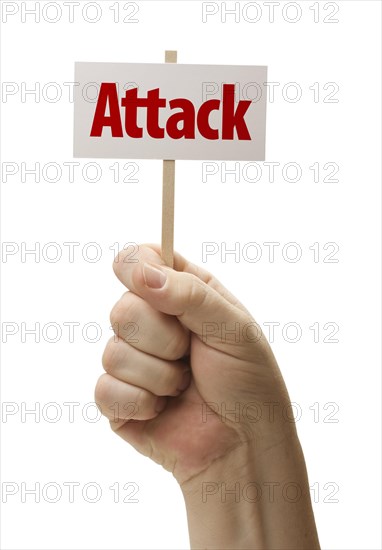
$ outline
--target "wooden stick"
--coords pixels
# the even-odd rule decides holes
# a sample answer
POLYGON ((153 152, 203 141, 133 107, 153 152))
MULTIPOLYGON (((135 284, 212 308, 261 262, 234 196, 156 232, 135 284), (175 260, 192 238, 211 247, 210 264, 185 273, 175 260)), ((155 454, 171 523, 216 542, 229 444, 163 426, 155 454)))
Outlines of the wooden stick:
MULTIPOLYGON (((166 265, 173 268, 174 260, 173 256, 174 240, 174 202, 175 180, 175 160, 163 160, 162 214, 162 230, 161 255, 166 265)), ((177 63, 177 51, 169 50, 165 50, 165 63, 177 63)))

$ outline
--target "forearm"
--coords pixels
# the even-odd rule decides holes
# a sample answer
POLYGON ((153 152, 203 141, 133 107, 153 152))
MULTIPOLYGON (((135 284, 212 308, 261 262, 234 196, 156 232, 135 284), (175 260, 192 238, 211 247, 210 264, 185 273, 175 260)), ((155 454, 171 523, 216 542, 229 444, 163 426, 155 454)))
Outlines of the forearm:
POLYGON ((209 469, 182 485, 187 510, 191 549, 280 550, 288 549, 299 550, 319 550, 319 544, 310 500, 309 487, 304 459, 298 439, 290 435, 276 445, 268 446, 264 440, 260 445, 250 444, 236 449, 226 458, 215 462, 209 469))

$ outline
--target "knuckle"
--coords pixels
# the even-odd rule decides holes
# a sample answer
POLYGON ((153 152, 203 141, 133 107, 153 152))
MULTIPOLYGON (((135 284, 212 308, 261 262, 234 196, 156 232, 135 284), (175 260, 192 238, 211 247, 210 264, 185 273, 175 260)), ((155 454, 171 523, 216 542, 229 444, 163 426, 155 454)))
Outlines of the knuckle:
POLYGON ((136 300, 133 293, 129 292, 124 293, 114 306, 111 311, 110 316, 110 320, 112 325, 119 324, 124 322, 132 317, 136 308, 136 300))
POLYGON ((172 394, 176 391, 177 379, 172 369, 168 367, 169 368, 164 368, 159 371, 158 372, 155 382, 156 391, 156 395, 163 396, 172 394))
POLYGON ((188 345, 188 339, 186 339, 185 335, 180 333, 178 331, 171 335, 167 341, 164 347, 163 351, 163 355, 166 359, 171 360, 177 360, 183 357, 187 351, 188 345))
POLYGON ((161 391, 159 395, 164 395, 162 396, 170 395, 174 396, 179 394, 177 388, 180 382, 181 372, 175 372, 171 369, 166 369, 166 372, 163 374, 161 382, 159 385, 161 391))
POLYGON ((185 306, 189 309, 195 309, 201 307, 206 299, 208 294, 205 284, 201 280, 192 274, 189 278, 189 284, 185 286, 185 294, 183 298, 185 306))
POLYGON ((132 400, 131 401, 137 408, 139 410, 143 411, 150 408, 151 401, 152 395, 149 391, 143 388, 138 387, 137 386, 132 400))
POLYGON ((115 337, 111 337, 107 343, 102 357, 102 364, 104 369, 106 373, 110 373, 114 372, 117 363, 118 341, 115 340, 115 337))
POLYGON ((118 278, 120 278, 122 271, 124 255, 123 257, 123 251, 120 251, 115 257, 113 261, 113 270, 115 274, 118 278))
POLYGON ((100 376, 96 384, 94 395, 96 404, 100 406, 101 405, 108 401, 110 394, 110 383, 108 374, 105 373, 100 376))
POLYGON ((110 313, 110 321, 112 325, 119 323, 122 321, 123 311, 123 306, 120 298, 113 307, 110 313))

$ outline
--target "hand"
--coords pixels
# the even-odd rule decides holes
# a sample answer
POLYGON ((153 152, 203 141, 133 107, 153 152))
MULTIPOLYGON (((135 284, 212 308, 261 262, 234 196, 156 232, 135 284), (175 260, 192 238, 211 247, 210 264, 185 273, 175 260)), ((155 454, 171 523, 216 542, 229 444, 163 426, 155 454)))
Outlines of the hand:
POLYGON ((144 245, 139 248, 139 262, 125 262, 127 251, 121 252, 114 263, 116 275, 130 291, 124 294, 110 313, 116 336, 108 342, 103 357, 103 365, 107 373, 99 378, 95 393, 96 401, 110 421, 112 429, 142 453, 171 471, 181 486, 187 511, 192 549, 271 549, 318 550, 319 544, 311 504, 305 463, 293 420, 283 414, 290 403, 285 385, 273 354, 262 332, 248 311, 210 274, 176 254, 174 270, 165 266, 156 245, 144 245), (290 484, 295 491, 292 499, 282 491, 290 484), (260 497, 248 495, 248 488, 260 488, 260 497), (262 491, 273 487, 271 496, 262 491))
POLYGON ((121 252, 114 263, 114 269, 117 276, 130 291, 123 295, 111 312, 111 321, 116 334, 107 344, 103 357, 103 365, 107 373, 100 377, 96 389, 96 400, 102 411, 110 420, 112 429, 142 453, 172 472, 180 484, 208 468, 215 461, 226 456, 237 448, 252 442, 256 436, 266 445, 273 445, 285 437, 285 430, 294 431, 294 426, 277 416, 270 418, 271 409, 262 404, 276 401, 281 406, 290 403, 284 383, 271 350, 259 327, 246 309, 210 274, 176 254, 174 269, 166 267, 160 256, 160 248, 151 244, 139 247, 139 259, 137 263, 127 262, 126 251, 121 252), (133 338, 134 326, 137 330, 133 338))

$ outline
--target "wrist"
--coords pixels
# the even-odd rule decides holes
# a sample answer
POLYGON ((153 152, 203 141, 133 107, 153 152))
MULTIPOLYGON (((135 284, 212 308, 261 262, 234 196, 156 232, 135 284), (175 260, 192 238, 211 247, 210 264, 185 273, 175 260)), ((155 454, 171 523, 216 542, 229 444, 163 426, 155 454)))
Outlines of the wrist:
POLYGON ((243 489, 244 484, 262 482, 267 473, 270 459, 275 456, 277 459, 286 454, 297 467, 301 460, 301 447, 295 431, 286 430, 283 434, 278 434, 277 442, 274 436, 269 438, 262 436, 257 439, 253 438, 237 446, 216 460, 204 470, 181 483, 180 487, 185 501, 191 505, 205 504, 215 496, 219 500, 221 496, 224 502, 231 502, 250 501, 237 493, 228 490, 239 486, 243 489), (226 497, 220 492, 226 488, 226 497))
POLYGON ((191 545, 191 549, 251 549, 264 547, 262 529, 255 507, 247 497, 248 483, 255 478, 254 443, 250 442, 237 447, 225 456, 218 459, 210 466, 199 474, 181 484, 181 488, 185 502, 188 519, 191 545))
POLYGON ((253 440, 233 449, 228 455, 217 460, 205 470, 182 484, 181 488, 185 501, 189 525, 191 549, 233 549, 286 548, 290 547, 315 549, 319 548, 310 499, 309 488, 303 455, 297 435, 289 430, 284 438, 275 443, 263 438, 259 441, 253 440))

